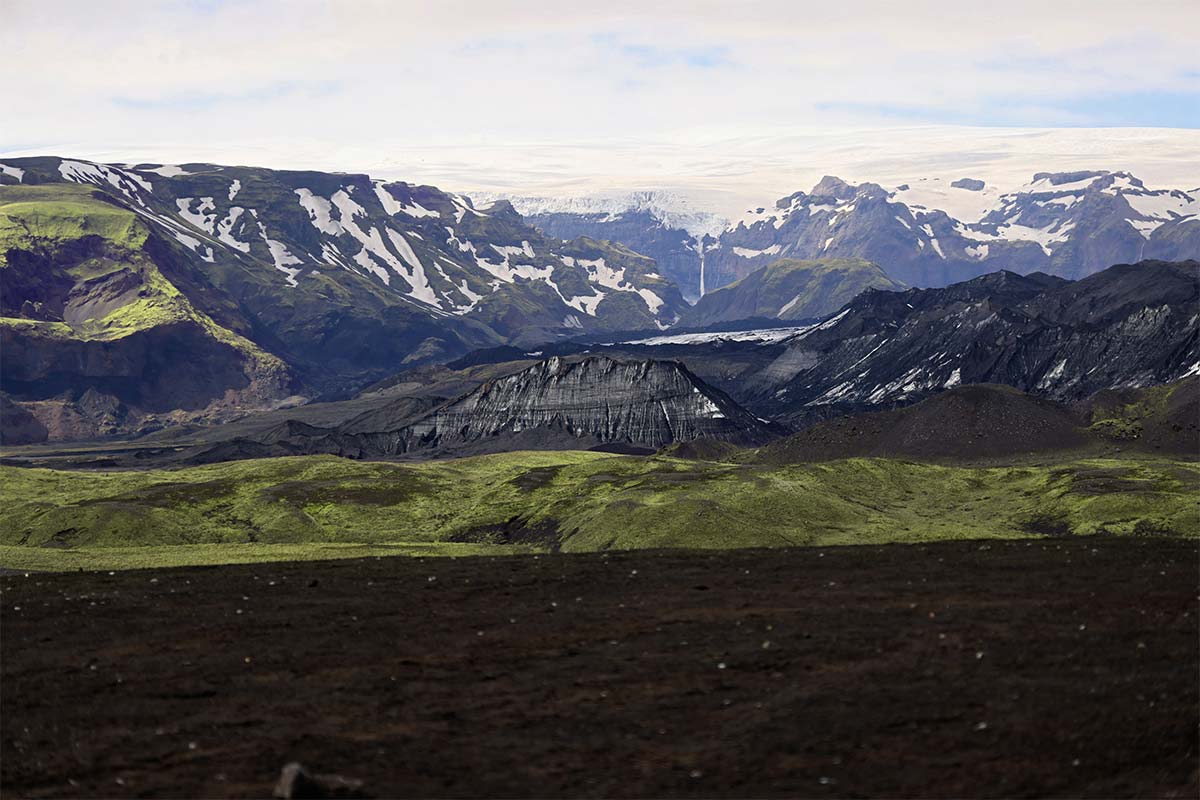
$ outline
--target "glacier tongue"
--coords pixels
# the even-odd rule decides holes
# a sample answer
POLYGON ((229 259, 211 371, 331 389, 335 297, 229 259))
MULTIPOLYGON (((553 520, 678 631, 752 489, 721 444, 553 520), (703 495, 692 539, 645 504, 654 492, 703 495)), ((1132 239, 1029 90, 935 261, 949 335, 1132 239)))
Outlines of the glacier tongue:
POLYGON ((473 197, 483 203, 493 203, 498 200, 508 200, 521 215, 528 216, 551 213, 594 214, 616 215, 631 211, 647 211, 666 226, 685 230, 698 238, 707 235, 716 237, 729 226, 729 220, 718 214, 694 208, 692 202, 684 195, 674 192, 648 190, 606 194, 549 196, 522 196, 494 193, 474 193, 473 197))

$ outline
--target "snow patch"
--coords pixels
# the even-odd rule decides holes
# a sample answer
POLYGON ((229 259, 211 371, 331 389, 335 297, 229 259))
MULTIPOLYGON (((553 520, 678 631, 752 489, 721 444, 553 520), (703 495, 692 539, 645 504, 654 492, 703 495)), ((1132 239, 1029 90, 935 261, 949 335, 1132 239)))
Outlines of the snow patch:
POLYGON ((753 258, 765 255, 777 255, 781 250, 780 244, 776 244, 764 249, 757 250, 739 247, 733 247, 732 249, 735 254, 743 258, 753 258))
POLYGON ((163 177, 169 178, 173 177, 190 175, 195 173, 186 171, 177 165, 163 165, 155 168, 142 168, 141 171, 157 174, 163 177))
POLYGON ((270 239, 267 235, 266 228, 260 220, 258 226, 261 237, 267 245, 275 267, 285 274, 287 283, 293 287, 299 286, 296 277, 302 270, 290 267, 289 265, 302 263, 301 259, 294 256, 282 242, 270 239))

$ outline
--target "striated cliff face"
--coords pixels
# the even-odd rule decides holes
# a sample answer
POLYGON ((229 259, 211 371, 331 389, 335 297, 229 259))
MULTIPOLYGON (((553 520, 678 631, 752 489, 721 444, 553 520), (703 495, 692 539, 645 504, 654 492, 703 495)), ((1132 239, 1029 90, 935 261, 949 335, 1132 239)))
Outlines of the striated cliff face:
POLYGON ((751 443, 768 437, 766 426, 719 391, 710 388, 675 361, 620 361, 605 357, 589 357, 574 363, 555 357, 509 376, 490 381, 471 393, 443 407, 406 429, 406 441, 412 445, 445 445, 538 428, 561 431, 577 437, 594 437, 604 443, 626 443, 656 448, 674 442, 706 438, 751 443))
POLYGON ((359 458, 412 453, 482 452, 523 449, 584 449, 609 446, 657 449, 671 443, 706 439, 748 445, 761 444, 779 435, 781 430, 747 412, 724 393, 705 384, 678 362, 653 360, 620 360, 602 356, 590 356, 579 359, 550 358, 515 373, 488 381, 467 394, 407 420, 389 413, 368 412, 333 429, 288 422, 260 437, 227 442, 196 455, 192 460, 202 462, 240 458, 310 453, 330 453, 359 458))

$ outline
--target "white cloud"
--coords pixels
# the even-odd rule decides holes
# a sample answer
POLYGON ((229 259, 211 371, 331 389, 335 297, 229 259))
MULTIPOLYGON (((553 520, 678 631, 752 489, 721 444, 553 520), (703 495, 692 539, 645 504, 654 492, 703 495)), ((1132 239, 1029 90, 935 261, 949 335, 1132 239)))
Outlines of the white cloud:
MULTIPOLYGON (((0 150, 147 159, 169 151, 171 160, 209 158, 285 166, 369 169, 465 188, 492 188, 518 179, 538 191, 557 185, 585 188, 600 180, 633 188, 668 179, 712 193, 787 192, 809 173, 842 172, 873 179, 928 158, 939 168, 956 159, 975 170, 1043 147, 1035 135, 922 127, 940 122, 1061 126, 1112 122, 1175 126, 1171 98, 1200 92, 1193 51, 1200 34, 1194 0, 1161 0, 1148 10, 1123 1, 861 2, 852 11, 831 2, 617 2, 546 5, 497 2, 420 3, 281 0, 176 3, 6 0, 0 43, 7 64, 22 66, 5 88, 6 119, 0 129, 0 150), (906 128, 898 140, 884 130, 906 128), (1168 97, 1158 107, 1143 98, 1168 97)), ((1115 167, 1127 136, 1042 134, 1049 160, 1076 163, 1086 154, 1115 167)), ((1169 149, 1179 144, 1170 134, 1138 134, 1169 149)), ((1161 156, 1142 153, 1145 172, 1161 156)))

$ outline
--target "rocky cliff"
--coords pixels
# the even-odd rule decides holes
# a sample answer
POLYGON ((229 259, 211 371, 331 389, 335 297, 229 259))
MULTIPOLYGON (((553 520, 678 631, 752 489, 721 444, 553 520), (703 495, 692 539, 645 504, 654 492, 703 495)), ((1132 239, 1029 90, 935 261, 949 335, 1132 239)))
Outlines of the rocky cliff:
POLYGON ((1200 372, 1200 261, 1122 264, 1075 282, 1040 274, 995 273, 944 288, 898 292, 866 291, 827 321, 787 340, 772 372, 787 381, 763 394, 761 410, 797 421, 804 418, 909 403, 962 384, 997 383, 1063 401, 1079 401, 1105 388, 1162 385, 1200 372))
POLYGON ((649 360, 628 361, 599 356, 566 359, 555 357, 502 377, 492 379, 470 392, 392 429, 379 424, 402 417, 374 411, 330 429, 290 422, 253 439, 225 443, 200 455, 198 461, 304 453, 333 453, 353 457, 372 457, 419 452, 438 453, 485 452, 490 450, 630 447, 652 451, 670 443, 707 439, 750 445, 764 443, 782 431, 749 413, 722 392, 707 385, 678 362, 649 360))
MULTIPOLYGON (((190 281, 170 256, 169 245, 134 212, 109 202, 105 195, 77 185, 0 187, 0 382, 10 401, 32 416, 50 440, 88 438, 237 413, 242 408, 268 407, 290 395, 296 378, 285 363, 244 336, 253 326, 232 306, 210 301, 202 292, 196 304, 179 288, 190 281)), ((29 438, 12 432, 10 439, 29 438)))
POLYGON ((622 361, 595 356, 572 361, 554 357, 516 374, 488 382, 470 394, 443 407, 407 429, 407 441, 424 445, 445 445, 538 428, 563 431, 577 437, 592 436, 604 443, 625 443, 656 448, 672 442, 705 438, 749 443, 769 437, 767 426, 735 404, 730 398, 704 384, 679 363, 655 361, 622 361))

